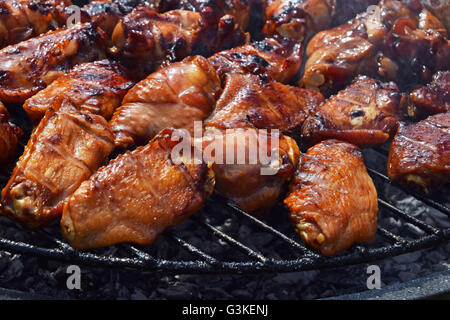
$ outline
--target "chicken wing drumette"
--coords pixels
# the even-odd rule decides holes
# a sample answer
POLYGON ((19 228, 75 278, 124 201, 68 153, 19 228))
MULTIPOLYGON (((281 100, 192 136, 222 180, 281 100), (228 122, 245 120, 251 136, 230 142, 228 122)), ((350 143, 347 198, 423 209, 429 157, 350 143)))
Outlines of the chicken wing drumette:
POLYGON ((336 140, 326 140, 309 149, 306 154, 302 154, 295 177, 290 187, 291 192, 284 202, 290 211, 290 218, 295 226, 296 230, 307 244, 327 256, 332 256, 348 248, 355 243, 372 241, 375 237, 377 226, 377 217, 378 207, 377 192, 364 164, 363 156, 359 149, 354 145, 336 140))

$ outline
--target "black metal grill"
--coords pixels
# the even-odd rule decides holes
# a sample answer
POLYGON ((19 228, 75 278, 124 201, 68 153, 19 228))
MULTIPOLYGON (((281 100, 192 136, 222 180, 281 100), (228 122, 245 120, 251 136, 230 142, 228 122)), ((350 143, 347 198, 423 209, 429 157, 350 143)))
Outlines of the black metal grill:
MULTIPOLYGON (((293 227, 287 218, 287 211, 281 204, 264 220, 253 217, 231 204, 216 196, 209 200, 204 208, 183 224, 184 226, 166 231, 161 237, 163 242, 158 240, 150 246, 119 245, 112 248, 80 252, 73 249, 60 237, 57 223, 44 230, 29 230, 12 222, 5 220, 0 221, 0 226, 5 224, 27 234, 28 238, 23 241, 13 240, 4 235, 0 239, 0 249, 16 253, 28 254, 67 262, 73 264, 84 264, 105 267, 131 268, 146 271, 158 270, 168 272, 191 273, 246 273, 269 272, 289 272, 334 267, 367 262, 394 256, 432 247, 450 240, 450 228, 440 228, 415 217, 394 205, 389 198, 393 192, 389 191, 387 196, 379 196, 380 217, 391 217, 413 226, 420 236, 415 237, 391 230, 379 224, 376 241, 372 244, 355 246, 338 256, 326 258, 307 248, 293 231, 293 227), (252 238, 253 233, 263 237, 270 237, 271 247, 276 244, 285 251, 283 257, 271 257, 271 253, 263 253, 264 247, 252 238), (240 232, 226 232, 222 220, 226 219, 229 225, 249 225, 250 235, 243 240, 240 232), (160 257, 157 251, 158 245, 166 245, 170 249, 181 250, 185 253, 174 257, 160 257), (217 252, 208 252, 213 244, 216 248, 218 242, 225 253, 217 252)), ((389 180, 385 174, 368 165, 368 170, 375 182, 379 191, 386 187, 399 189, 420 201, 428 207, 437 210, 450 218, 450 209, 447 203, 404 189, 389 180)), ((371 152, 386 157, 383 150, 371 150, 371 152)))

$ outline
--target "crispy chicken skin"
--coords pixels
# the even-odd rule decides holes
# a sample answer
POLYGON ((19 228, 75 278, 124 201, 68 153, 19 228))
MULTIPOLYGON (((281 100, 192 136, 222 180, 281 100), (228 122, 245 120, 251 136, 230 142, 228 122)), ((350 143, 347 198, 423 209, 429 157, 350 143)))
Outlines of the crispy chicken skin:
POLYGON ((309 112, 313 110, 319 104, 324 101, 323 95, 316 91, 308 90, 286 85, 253 75, 230 74, 227 79, 226 85, 224 91, 219 100, 214 111, 209 118, 205 120, 206 127, 214 127, 223 129, 236 128, 277 129, 285 133, 290 133, 301 126, 305 120, 309 112))
POLYGON ((294 224, 297 231, 308 245, 326 256, 332 256, 348 248, 355 243, 372 241, 375 237, 377 226, 377 215, 378 209, 377 192, 364 164, 363 156, 358 147, 348 143, 335 140, 326 140, 309 149, 306 154, 302 154, 295 177, 290 187, 291 193, 284 201, 290 212, 290 219, 294 224))
POLYGON ((406 106, 406 99, 400 92, 396 84, 392 82, 384 83, 365 76, 359 76, 349 87, 343 90, 316 108, 304 123, 301 131, 302 143, 311 146, 323 140, 330 139, 337 139, 349 142, 361 147, 374 146, 384 143, 395 134, 397 124, 402 118, 402 113, 406 106))
POLYGON ((44 88, 75 65, 81 63, 94 61, 104 58, 106 47, 106 38, 104 32, 88 23, 75 25, 71 28, 52 31, 40 36, 0 50, 0 100, 7 102, 21 103, 44 88))
POLYGON ((145 6, 140 6, 121 20, 113 31, 112 39, 114 46, 111 51, 125 58, 137 60, 145 69, 149 70, 164 63, 178 61, 190 55, 198 55, 208 56, 221 50, 243 44, 246 40, 246 36, 236 25, 231 16, 224 16, 219 20, 209 8, 199 12, 180 10, 174 10, 163 13, 159 13, 152 9, 145 6))
POLYGON ((49 109, 37 128, 33 133, 25 149, 24 153, 19 160, 8 183, 2 192, 2 203, 5 214, 31 227, 42 227, 61 215, 63 200, 74 192, 82 182, 90 177, 99 167, 114 148, 114 137, 105 119, 100 116, 80 111, 66 98, 61 95, 60 99, 53 100, 54 105, 49 109))
POLYGON ((214 184, 212 172, 206 163, 193 164, 191 160, 178 155, 173 149, 179 142, 174 136, 181 136, 180 130, 166 129, 159 134, 147 145, 121 155, 102 168, 88 180, 84 182, 72 196, 65 202, 61 224, 63 234, 74 248, 81 249, 106 246, 122 242, 132 242, 140 244, 151 244, 165 229, 177 224, 186 219, 202 207, 205 199, 211 194, 214 184))
POLYGON ((364 74, 370 76, 379 76, 389 80, 406 80, 406 83, 428 81, 433 71, 449 68, 450 58, 449 44, 443 25, 415 0, 404 3, 394 0, 382 0, 375 10, 369 11, 359 15, 348 23, 316 34, 309 43, 307 49, 307 59, 303 78, 300 84, 308 88, 317 88, 324 92, 333 92, 344 87, 358 74, 364 74))
POLYGON ((410 99, 414 105, 429 113, 434 114, 439 113, 450 112, 450 71, 438 71, 433 77, 432 82, 425 86, 423 86, 412 91, 410 95, 410 99))
POLYGON ((66 24, 66 15, 63 8, 71 5, 71 0, 0 0, 0 48, 23 41, 63 26, 66 24))
POLYGON ((0 102, 0 169, 7 169, 10 165, 12 161, 16 154, 16 150, 18 143, 19 139, 23 133, 21 129, 15 126, 8 122, 9 118, 9 113, 5 106, 0 102))
POLYGON ((408 125, 402 124, 399 128, 397 133, 391 145, 388 160, 388 174, 391 179, 399 182, 405 185, 419 190, 425 193, 429 193, 431 189, 450 182, 450 112, 438 114, 430 117, 420 122, 408 125))
POLYGON ((255 42, 223 51, 213 55, 209 60, 216 70, 223 84, 227 74, 234 73, 265 75, 275 80, 284 83, 289 83, 294 80, 300 70, 302 64, 303 50, 303 45, 289 39, 280 37, 274 37, 255 42))
POLYGON ((167 127, 186 129, 193 135, 194 121, 203 121, 212 111, 221 92, 220 81, 214 69, 205 57, 198 56, 187 58, 180 62, 172 64, 152 74, 132 88, 123 99, 123 104, 115 113, 109 124, 116 136, 116 146, 123 148, 128 148, 138 144, 142 145, 147 143, 161 130, 167 127))
POLYGON ((206 130, 202 142, 204 156, 212 166, 215 175, 216 183, 215 191, 221 196, 232 201, 240 208, 246 212, 256 216, 267 213, 278 201, 285 191, 294 173, 299 158, 300 152, 295 140, 281 134, 277 135, 263 130, 239 128, 235 130, 225 130, 210 127, 206 130))
POLYGON ((120 65, 119 63, 108 60, 102 60, 95 62, 87 63, 76 66, 67 73, 56 80, 46 88, 25 101, 23 107, 35 124, 38 123, 42 118, 54 99, 56 99, 59 94, 64 93, 78 109, 83 112, 89 112, 100 115, 109 120, 112 116, 116 108, 120 106, 122 99, 134 83, 130 78, 132 77, 131 72, 120 65))
POLYGON ((267 0, 266 5, 265 14, 267 19, 263 29, 263 33, 267 38, 276 35, 280 35, 298 41, 306 41, 312 35, 321 30, 325 29, 330 26, 331 21, 334 14, 336 0, 267 0))

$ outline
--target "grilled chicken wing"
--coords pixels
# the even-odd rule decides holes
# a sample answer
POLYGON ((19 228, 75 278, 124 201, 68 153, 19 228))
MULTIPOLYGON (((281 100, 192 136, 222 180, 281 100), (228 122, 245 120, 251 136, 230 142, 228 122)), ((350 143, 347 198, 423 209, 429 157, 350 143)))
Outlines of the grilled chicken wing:
POLYGON ((193 164, 191 160, 173 152, 173 148, 180 142, 172 138, 176 135, 182 136, 177 130, 165 129, 147 145, 121 155, 102 168, 88 180, 84 182, 66 202, 61 223, 63 233, 73 247, 81 249, 106 246, 122 242, 133 242, 141 244, 151 244, 166 228, 176 225, 187 218, 201 208, 205 200, 213 190, 213 177, 211 171, 204 161, 199 164, 193 164))
POLYGON ((416 89, 412 91, 410 95, 410 99, 414 104, 416 106, 432 114, 446 112, 450 112, 450 71, 439 71, 434 75, 431 83, 425 86, 416 89))
POLYGON ((0 100, 7 102, 21 103, 44 88, 75 65, 80 63, 93 61, 101 59, 105 56, 106 44, 105 34, 100 29, 88 24, 77 24, 70 28, 49 32, 43 35, 0 50, 0 100))
POLYGON ((217 99, 221 92, 220 81, 215 71, 206 58, 196 56, 187 58, 181 62, 175 63, 152 74, 144 80, 140 82, 128 92, 123 101, 123 105, 116 111, 110 123, 112 129, 116 136, 116 146, 126 148, 139 144, 145 144, 161 130, 167 127, 186 129, 193 135, 194 122, 203 120, 210 114, 214 107, 217 99))
POLYGON ((326 256, 332 256, 348 248, 353 244, 359 242, 371 242, 375 237, 377 226, 377 218, 378 206, 376 189, 365 167, 362 154, 357 147, 348 143, 335 140, 327 140, 309 149, 306 154, 302 154, 296 175, 291 185, 291 193, 284 201, 290 212, 290 219, 295 225, 297 231, 306 243, 326 256))
POLYGON ((450 33, 450 2, 445 0, 441 1, 429 0, 420 0, 423 5, 444 24, 448 32, 450 33))
POLYGON ((209 60, 216 70, 223 84, 227 74, 235 73, 265 75, 275 80, 284 83, 288 83, 294 80, 299 71, 302 64, 303 48, 302 44, 280 37, 268 38, 262 41, 255 42, 214 54, 209 60))
POLYGON ((326 102, 315 109, 302 126, 302 142, 310 146, 320 141, 333 138, 349 142, 362 147, 379 145, 385 142, 394 135, 398 122, 402 117, 402 111, 405 111, 406 101, 394 82, 384 83, 361 75, 346 89, 341 91, 326 102))
POLYGON ((8 216, 32 227, 39 227, 44 226, 60 215, 62 211, 63 200, 74 192, 82 182, 90 177, 99 167, 114 148, 114 137, 103 117, 89 113, 79 111, 66 97, 62 96, 52 101, 54 105, 49 109, 37 128, 33 133, 25 149, 24 153, 19 160, 8 183, 2 192, 2 202, 5 212, 8 216))
POLYGON ((278 130, 282 132, 291 132, 302 124, 306 117, 308 111, 323 101, 323 97, 320 93, 289 86, 252 75, 229 74, 224 91, 220 98, 212 115, 204 122, 207 129, 203 141, 203 150, 206 156, 213 165, 216 178, 216 191, 223 196, 235 202, 241 209, 253 214, 261 214, 271 208, 279 199, 294 172, 300 152, 295 141, 283 135, 272 135, 272 130, 278 130), (261 154, 272 159, 272 161, 260 158, 261 154), (231 154, 227 154, 228 150, 236 150, 231 154), (263 172, 271 169, 268 175, 263 172), (269 129, 270 133, 264 130, 258 129, 269 129), (239 158, 239 152, 244 156, 239 158))
POLYGON ((317 88, 325 92, 341 89, 357 74, 364 74, 370 76, 379 76, 392 80, 406 79, 407 85, 414 81, 422 81, 431 76, 430 71, 448 68, 449 60, 449 43, 445 36, 442 24, 415 1, 404 3, 394 0, 382 0, 375 9, 360 15, 348 23, 329 30, 323 31, 313 37, 307 47, 307 60, 304 74, 301 84, 308 88, 317 88))
POLYGON ((225 129, 238 128, 278 129, 282 132, 289 133, 300 127, 303 123, 310 112, 324 100, 323 96, 318 92, 281 84, 277 82, 264 79, 254 75, 229 74, 224 91, 219 100, 214 111, 209 118, 205 120, 206 127, 213 127, 225 129))
POLYGON ((267 21, 263 28, 263 32, 266 37, 270 37, 276 35, 280 35, 294 40, 301 41, 307 40, 310 36, 326 28, 330 25, 334 12, 336 0, 268 0, 266 4, 266 8, 265 12, 267 21))
POLYGON ((8 111, 0 101, 0 168, 4 169, 8 168, 16 154, 16 150, 20 136, 23 134, 22 130, 8 122, 9 118, 9 114, 8 111))
POLYGON ((140 63, 145 70, 149 70, 164 63, 181 60, 187 56, 197 54, 207 56, 224 49, 240 45, 246 41, 246 36, 236 25, 231 16, 224 16, 219 21, 209 8, 200 13, 191 11, 175 10, 160 14, 148 7, 141 6, 125 17, 118 24, 114 30, 112 37, 114 45, 112 52, 140 63))
POLYGON ((215 175, 216 183, 215 191, 220 195, 232 201, 248 214, 259 215, 265 213, 275 205, 285 190, 295 171, 300 153, 298 146, 294 140, 284 135, 271 133, 264 130, 238 128, 234 130, 224 130, 210 127, 206 130, 202 142, 204 156, 212 166, 215 175))
POLYGON ((35 123, 39 122, 44 115, 46 111, 59 94, 65 94, 78 109, 83 112, 89 112, 103 116, 107 120, 111 118, 115 110, 121 103, 124 96, 134 83, 130 80, 132 76, 130 71, 121 66, 119 63, 106 60, 77 65, 69 72, 56 80, 45 89, 25 101, 23 107, 35 123))
POLYGON ((71 5, 71 0, 0 0, 0 49, 8 45, 15 44, 28 39, 65 25, 67 16, 64 11, 65 7, 71 5))
POLYGON ((438 114, 430 117, 420 122, 408 125, 401 125, 391 145, 388 161, 388 174, 391 179, 398 181, 403 184, 420 190, 428 194, 432 188, 442 185, 450 181, 450 112, 438 114))

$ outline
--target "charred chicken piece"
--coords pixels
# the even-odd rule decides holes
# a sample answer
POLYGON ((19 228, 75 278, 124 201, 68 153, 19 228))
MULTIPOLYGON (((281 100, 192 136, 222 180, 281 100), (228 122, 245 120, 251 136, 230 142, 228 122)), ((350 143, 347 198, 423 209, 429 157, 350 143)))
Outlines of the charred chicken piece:
POLYGON ((226 85, 224 91, 219 100, 214 111, 209 118, 205 120, 205 126, 224 129, 237 128, 277 129, 285 133, 290 133, 301 126, 309 113, 324 100, 323 96, 318 92, 285 85, 253 75, 230 74, 227 79, 226 85))
POLYGON ((273 79, 282 83, 289 83, 294 80, 296 76, 299 72, 302 64, 303 48, 302 44, 280 37, 268 38, 262 41, 255 42, 214 54, 209 60, 216 70, 223 84, 225 81, 226 75, 232 73, 265 75, 273 79))
POLYGON ((379 0, 336 0, 336 5, 333 17, 332 25, 335 26, 344 24, 355 17, 356 15, 365 11, 369 11, 374 7, 370 7, 378 4, 379 0))
POLYGON ((71 0, 0 0, 0 48, 10 45, 15 44, 63 26, 66 24, 66 20, 65 7, 70 6, 71 0))
POLYGON ((327 139, 339 139, 363 147, 380 145, 394 135, 398 123, 402 118, 402 113, 406 108, 406 99, 400 92, 396 84, 392 82, 384 83, 365 76, 359 76, 347 89, 343 90, 315 109, 302 126, 302 142, 310 146, 327 139))
POLYGON ((425 86, 423 86, 412 91, 410 95, 410 99, 414 105, 422 109, 431 114, 450 112, 450 71, 439 71, 434 75, 431 83, 425 86))
POLYGON ((294 223, 296 230, 307 244, 326 256, 333 256, 359 242, 371 242, 375 237, 377 226, 377 217, 378 207, 377 192, 364 164, 363 155, 357 147, 351 144, 335 140, 326 140, 309 149, 306 154, 302 154, 296 174, 290 188, 291 192, 284 202, 290 211, 290 219, 294 223))
POLYGON ((85 62, 90 62, 104 58, 106 47, 106 38, 104 32, 90 24, 77 24, 70 28, 52 31, 40 36, 0 50, 0 99, 5 102, 21 103, 44 88, 77 64, 85 62))
POLYGON ((242 210, 253 215, 262 215, 273 207, 284 193, 295 171, 300 153, 298 146, 294 140, 286 136, 252 128, 238 128, 234 130, 226 130, 209 127, 206 131, 202 141, 204 156, 212 166, 215 175, 216 183, 215 191, 223 197, 234 202, 242 210))
POLYGON ((54 99, 60 94, 65 94, 78 109, 83 112, 88 112, 102 116, 108 120, 112 117, 114 111, 121 103, 123 98, 127 92, 133 85, 131 72, 120 65, 119 63, 108 60, 103 60, 95 62, 87 63, 76 66, 70 71, 56 80, 46 88, 24 102, 23 107, 35 124, 38 123, 42 118, 54 99))
POLYGON ((330 26, 331 21, 334 14, 336 0, 267 0, 265 14, 267 19, 263 29, 263 33, 267 37, 278 35, 298 41, 304 41, 308 40, 310 36, 330 26))
POLYGON ((443 0, 445 1, 425 0, 420 0, 420 1, 424 6, 427 9, 443 23, 449 33, 450 33, 450 2, 443 0))
POLYGON ((388 161, 388 174, 391 179, 412 188, 417 189, 425 193, 429 193, 432 188, 448 183, 450 180, 450 112, 435 115, 417 123, 406 125, 402 124, 399 128, 397 133, 391 145, 388 161))
POLYGON ((200 13, 191 11, 175 10, 160 14, 148 7, 141 6, 125 17, 115 28, 112 37, 114 45, 111 52, 128 59, 132 59, 147 71, 168 62, 178 61, 190 55, 197 55, 209 56, 214 53, 232 47, 243 44, 246 40, 246 36, 237 26, 231 16, 224 16, 219 21, 210 8, 206 9, 200 13))
POLYGON ((74 248, 81 249, 106 246, 122 242, 132 242, 140 244, 150 244, 166 229, 180 223, 201 208, 205 200, 211 193, 214 185, 212 172, 206 163, 193 164, 192 160, 172 151, 179 141, 172 139, 176 135, 181 136, 177 129, 165 129, 147 145, 121 155, 102 168, 88 180, 84 182, 72 196, 65 203, 61 224, 63 234, 74 248))
POLYGON ((167 127, 187 130, 193 135, 194 121, 203 121, 212 111, 221 92, 220 81, 215 71, 206 58, 197 56, 187 58, 180 62, 172 64, 152 74, 132 88, 123 99, 123 104, 115 113, 110 123, 112 129, 116 136, 116 145, 121 148, 128 148, 137 144, 142 145, 147 143, 161 130, 167 127))
POLYGON ((10 165, 12 161, 15 156, 19 138, 21 137, 23 133, 21 129, 8 122, 9 118, 9 113, 5 106, 0 102, 0 169, 7 169, 10 165))
POLYGON ((223 16, 228 15, 232 17, 242 31, 246 31, 248 26, 250 15, 250 1, 244 0, 181 0, 179 1, 161 1, 159 5, 159 12, 163 12, 175 9, 199 12, 203 12, 207 8, 212 9, 213 13, 219 18, 223 16))
POLYGON ((54 105, 49 109, 37 128, 33 133, 25 149, 24 153, 19 160, 8 183, 2 192, 2 204, 6 215, 31 227, 42 227, 61 215, 64 199, 75 191, 82 182, 90 177, 99 167, 114 148, 114 138, 105 119, 100 116, 80 111, 66 98, 62 96, 53 101, 54 105))
POLYGON ((301 84, 308 88, 317 88, 324 92, 331 93, 346 86, 356 74, 361 74, 372 76, 380 76, 389 80, 405 80, 407 86, 413 83, 427 80, 433 71, 448 68, 449 58, 449 46, 442 24, 415 0, 405 3, 394 0, 382 0, 374 10, 359 15, 348 23, 329 30, 322 31, 313 37, 307 46, 307 59, 304 75, 301 84))
POLYGON ((155 5, 154 1, 138 0, 95 0, 97 1, 92 1, 82 7, 83 13, 87 13, 86 22, 96 23, 104 31, 110 36, 120 19, 126 15, 132 12, 132 10, 140 5, 153 6, 155 5))

